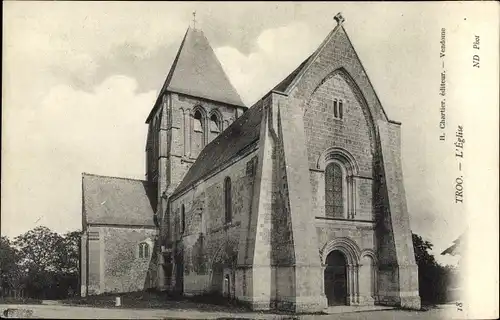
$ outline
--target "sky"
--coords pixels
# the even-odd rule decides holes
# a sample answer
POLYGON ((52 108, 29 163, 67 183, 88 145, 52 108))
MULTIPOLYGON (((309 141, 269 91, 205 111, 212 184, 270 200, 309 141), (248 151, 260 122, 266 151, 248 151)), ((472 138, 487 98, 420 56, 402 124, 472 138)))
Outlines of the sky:
MULTIPOLYGON (((61 233, 81 228, 81 172, 144 179, 146 120, 187 28, 192 22, 192 12, 196 10, 196 26, 204 31, 223 67, 245 103, 250 106, 312 53, 336 24, 333 18, 338 11, 345 16, 344 26, 390 119, 402 122, 402 159, 408 208, 412 230, 434 244, 436 257, 444 263, 456 263, 456 258, 439 256, 464 230, 468 223, 466 205, 455 204, 454 198, 457 163, 454 152, 453 138, 457 125, 470 119, 464 111, 468 105, 478 105, 465 92, 463 72, 469 72, 473 34, 481 29, 483 41, 488 37, 486 19, 496 12, 490 6, 473 3, 311 3, 269 2, 207 3, 185 2, 3 2, 2 180, 1 230, 3 235, 14 237, 41 224, 61 233), (439 86, 443 60, 447 66, 447 141, 439 141, 439 86), (446 59, 439 58, 441 28, 447 28, 446 59)), ((486 115, 479 125, 466 133, 497 125, 486 115)), ((497 50, 493 41, 483 44, 497 50)))

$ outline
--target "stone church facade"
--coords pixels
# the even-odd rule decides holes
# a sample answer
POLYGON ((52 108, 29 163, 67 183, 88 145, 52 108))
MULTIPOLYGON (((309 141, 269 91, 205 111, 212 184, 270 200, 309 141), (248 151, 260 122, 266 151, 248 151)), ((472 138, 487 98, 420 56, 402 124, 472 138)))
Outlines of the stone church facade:
POLYGON ((131 291, 152 288, 185 295, 218 294, 244 302, 256 310, 276 309, 303 312, 319 311, 330 305, 360 305, 383 304, 420 309, 417 266, 415 262, 403 181, 400 150, 400 124, 388 118, 343 26, 343 17, 336 15, 337 24, 317 50, 286 78, 248 109, 228 79, 202 31, 192 28, 188 29, 159 96, 146 122, 149 126, 146 150, 147 171, 145 181, 83 175, 83 185, 82 294, 131 291))

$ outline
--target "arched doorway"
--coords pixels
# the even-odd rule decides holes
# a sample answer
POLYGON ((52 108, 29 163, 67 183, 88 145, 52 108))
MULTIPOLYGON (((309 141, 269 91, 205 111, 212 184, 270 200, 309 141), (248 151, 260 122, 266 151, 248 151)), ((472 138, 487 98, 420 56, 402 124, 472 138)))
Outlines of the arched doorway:
POLYGON ((211 290, 212 292, 227 298, 233 298, 235 293, 234 283, 235 281, 235 273, 237 258, 236 243, 231 242, 220 245, 222 246, 214 253, 214 257, 211 264, 210 274, 211 290))
POLYGON ((219 262, 215 262, 217 263, 213 263, 212 268, 211 281, 212 291, 218 294, 223 295, 224 293, 224 286, 223 282, 224 274, 224 265, 219 262))
POLYGON ((334 250, 328 254, 326 261, 326 265, 324 273, 324 282, 325 294, 328 301, 328 305, 347 305, 347 276, 346 259, 343 253, 337 250, 334 250))

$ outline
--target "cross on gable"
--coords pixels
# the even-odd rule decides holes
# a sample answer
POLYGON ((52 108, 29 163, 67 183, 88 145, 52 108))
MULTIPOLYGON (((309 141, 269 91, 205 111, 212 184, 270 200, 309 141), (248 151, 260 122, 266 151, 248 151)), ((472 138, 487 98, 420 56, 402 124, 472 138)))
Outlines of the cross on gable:
POLYGON ((337 13, 334 17, 334 18, 338 25, 342 25, 345 20, 341 12, 337 13))

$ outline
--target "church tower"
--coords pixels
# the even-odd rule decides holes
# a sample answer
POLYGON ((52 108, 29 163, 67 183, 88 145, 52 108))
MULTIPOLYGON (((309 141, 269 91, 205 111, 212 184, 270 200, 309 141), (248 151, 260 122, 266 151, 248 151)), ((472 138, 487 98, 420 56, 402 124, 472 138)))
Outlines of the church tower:
POLYGON ((146 147, 146 179, 156 194, 154 206, 155 214, 155 222, 161 231, 160 246, 164 246, 168 220, 164 216, 167 207, 168 199, 205 146, 215 138, 247 109, 241 99, 236 90, 230 82, 207 39, 201 30, 189 27, 186 32, 164 84, 152 109, 145 122, 149 125, 146 147))

